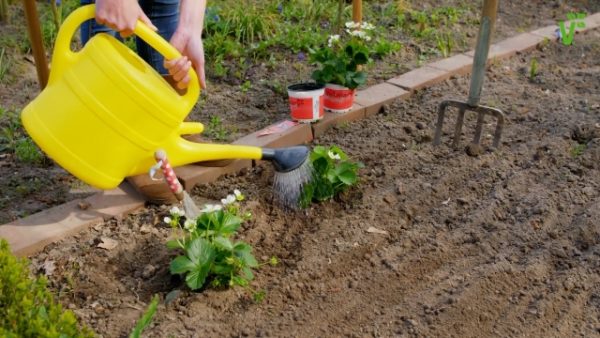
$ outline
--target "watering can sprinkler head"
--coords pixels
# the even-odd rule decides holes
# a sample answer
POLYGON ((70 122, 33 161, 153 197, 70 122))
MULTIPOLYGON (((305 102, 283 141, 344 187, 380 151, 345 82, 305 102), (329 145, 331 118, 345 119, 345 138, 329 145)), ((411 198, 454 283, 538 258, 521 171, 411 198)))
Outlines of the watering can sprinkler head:
POLYGON ((275 149, 269 148, 262 148, 262 159, 271 161, 277 172, 282 173, 290 172, 298 168, 306 162, 309 154, 309 148, 305 146, 292 146, 294 147, 279 148, 275 149))

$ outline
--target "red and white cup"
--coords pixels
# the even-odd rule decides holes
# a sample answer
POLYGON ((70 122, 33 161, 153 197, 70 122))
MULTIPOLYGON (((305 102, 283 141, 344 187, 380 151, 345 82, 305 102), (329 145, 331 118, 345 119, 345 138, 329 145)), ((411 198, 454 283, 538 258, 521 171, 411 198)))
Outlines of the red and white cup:
POLYGON ((324 117, 324 102, 323 98, 325 90, 325 86, 314 83, 302 83, 289 86, 288 88, 288 92, 291 114, 292 119, 302 123, 308 123, 318 121, 324 117))
POLYGON ((342 113, 350 111, 354 103, 355 89, 349 89, 349 88, 334 84, 327 84, 325 88, 324 105, 325 109, 332 112, 337 113, 342 113))

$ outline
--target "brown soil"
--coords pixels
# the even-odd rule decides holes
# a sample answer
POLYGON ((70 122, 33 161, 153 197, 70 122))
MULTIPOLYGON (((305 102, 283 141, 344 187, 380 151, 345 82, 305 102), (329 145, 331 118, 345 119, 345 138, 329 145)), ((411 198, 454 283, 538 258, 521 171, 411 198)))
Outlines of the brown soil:
MULTIPOLYGON (((440 337, 551 337, 598 336, 600 332, 600 77, 600 30, 577 36, 574 46, 552 44, 541 50, 492 66, 486 79, 482 102, 505 110, 509 118, 499 151, 487 149, 491 136, 486 134, 483 152, 474 158, 447 146, 452 123, 447 125, 444 145, 434 149, 430 142, 438 103, 447 98, 464 99, 468 90, 468 77, 457 78, 418 93, 411 100, 395 102, 382 114, 338 128, 317 141, 323 145, 336 144, 367 166, 361 171, 361 185, 338 201, 316 205, 302 214, 286 213, 272 203, 272 169, 266 165, 194 190, 195 198, 219 199, 236 187, 246 192, 254 218, 241 230, 241 238, 253 244, 257 257, 279 256, 281 265, 259 269, 253 288, 267 290, 264 302, 254 303, 244 289, 188 291, 180 280, 169 275, 168 264, 175 255, 164 247, 170 229, 160 222, 168 207, 148 208, 123 220, 114 220, 52 245, 33 259, 35 266, 52 265, 51 286, 64 304, 73 309, 82 320, 106 337, 125 337, 154 293, 164 297, 173 290, 182 290, 176 301, 160 307, 147 336, 156 337, 240 337, 389 336, 440 337), (96 247, 104 236, 118 241, 117 247, 109 251, 96 247), (528 69, 533 57, 539 61, 539 74, 530 80, 528 69), (390 233, 386 235, 366 232, 371 226, 390 233)), ((474 117, 469 114, 461 144, 466 145, 474 129, 474 117)), ((491 119, 484 132, 491 133, 494 125, 491 119)))
MULTIPOLYGON (((290 118, 286 90, 288 84, 309 80, 311 66, 282 50, 276 53, 278 62, 272 69, 265 63, 251 65, 244 77, 253 84, 246 94, 241 93, 239 87, 241 81, 236 79, 210 79, 209 89, 204 93, 195 110, 190 114, 190 118, 208 124, 212 116, 221 117, 223 130, 218 141, 231 141, 280 120, 290 118)), ((12 153, 0 153, 0 189, 4 192, 0 204, 0 224, 14 220, 73 199, 89 195, 93 190, 56 166, 38 167, 16 161, 12 153)), ((18 49, 26 35, 23 25, 14 23, 23 21, 22 5, 16 4, 11 7, 13 25, 0 26, 0 48, 4 48, 9 55, 13 50, 11 70, 0 84, 0 106, 18 111, 37 95, 38 88, 32 56, 22 56, 18 49)), ((570 11, 582 11, 592 13, 600 11, 600 5, 597 1, 581 0, 573 1, 542 0, 536 1, 501 1, 495 41, 524 31, 556 23, 570 11)), ((377 60, 369 70, 369 85, 380 82, 417 67, 421 64, 441 57, 435 50, 435 42, 414 39, 409 33, 398 29, 390 29, 388 39, 403 42, 402 51, 383 60, 377 60)), ((439 28, 452 33, 456 38, 456 45, 453 52, 460 52, 473 48, 478 28, 478 20, 481 4, 457 0, 443 1, 442 6, 453 6, 464 10, 459 22, 452 26, 439 28)), ((430 9, 441 4, 437 1, 407 1, 411 8, 418 10, 430 9)), ((375 11, 389 5, 389 1, 374 5, 375 11)), ((40 4, 38 10, 48 12, 47 6, 40 4)), ((0 119, 0 129, 5 126, 0 119)))

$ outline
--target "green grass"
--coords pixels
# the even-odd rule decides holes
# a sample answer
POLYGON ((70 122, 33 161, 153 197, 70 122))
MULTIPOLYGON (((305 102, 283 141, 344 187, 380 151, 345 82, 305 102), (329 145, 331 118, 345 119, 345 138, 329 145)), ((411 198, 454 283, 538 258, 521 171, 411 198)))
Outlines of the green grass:
POLYGON ((11 57, 7 54, 6 49, 7 48, 1 48, 0 51, 0 83, 3 83, 13 63, 11 57))
POLYGON ((587 148, 587 146, 585 143, 581 144, 579 143, 573 147, 570 152, 571 156, 571 157, 576 158, 582 155, 587 148))
POLYGON ((206 128, 205 134, 214 140, 219 141, 228 141, 231 135, 231 131, 226 127, 224 126, 220 116, 212 115, 206 128))
POLYGON ((532 58, 530 62, 529 77, 529 78, 533 80, 537 75, 538 73, 538 62, 536 58, 532 58))
POLYGON ((8 110, 0 107, 0 152, 9 153, 14 154, 17 161, 27 164, 37 166, 44 165, 46 158, 34 143, 26 134, 21 124, 19 114, 13 110, 8 110))

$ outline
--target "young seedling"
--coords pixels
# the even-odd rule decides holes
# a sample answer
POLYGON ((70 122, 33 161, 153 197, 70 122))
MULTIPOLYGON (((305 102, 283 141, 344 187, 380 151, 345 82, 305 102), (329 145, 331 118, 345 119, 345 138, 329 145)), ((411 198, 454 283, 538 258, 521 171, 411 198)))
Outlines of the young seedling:
POLYGON ((538 62, 536 58, 532 58, 530 62, 530 66, 529 75, 530 80, 534 80, 535 78, 538 74, 538 62))
POLYGON ((306 208, 314 201, 320 202, 332 199, 340 193, 357 184, 358 182, 358 170, 364 167, 363 163, 350 161, 345 153, 338 146, 332 146, 328 148, 321 146, 316 146, 310 155, 310 160, 314 169, 313 180, 304 187, 300 202, 301 208, 306 208))
POLYGON ((140 338, 143 331, 145 329, 151 324, 152 319, 156 312, 159 300, 158 295, 155 295, 147 309, 143 315, 137 323, 129 337, 130 338, 140 338))

